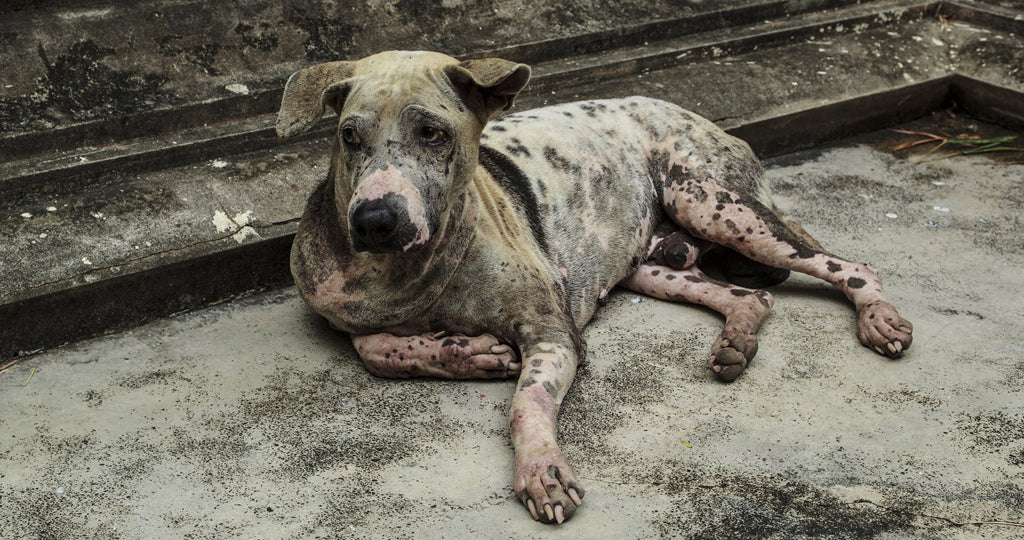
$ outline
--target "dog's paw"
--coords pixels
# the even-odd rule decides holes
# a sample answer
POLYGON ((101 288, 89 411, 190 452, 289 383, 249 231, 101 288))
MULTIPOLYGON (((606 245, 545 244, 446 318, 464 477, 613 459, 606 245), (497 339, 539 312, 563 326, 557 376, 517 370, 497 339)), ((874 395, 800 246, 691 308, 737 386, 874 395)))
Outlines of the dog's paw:
POLYGON ((712 347, 711 355, 708 361, 708 365, 719 379, 725 382, 731 382, 740 376, 756 354, 758 346, 757 335, 739 328, 731 327, 728 324, 712 347))
POLYGON ((568 462, 559 449, 556 447, 547 451, 517 455, 514 488, 515 493, 526 506, 534 519, 546 523, 562 523, 571 517, 582 502, 584 490, 575 479, 573 472, 568 462))
POLYGON ((861 343, 880 354, 890 358, 896 358, 902 355, 905 350, 911 346, 913 327, 911 323, 900 316, 892 305, 884 301, 876 301, 864 305, 859 311, 858 332, 858 337, 861 343))
POLYGON ((504 378, 518 375, 521 370, 521 363, 512 348, 488 334, 472 337, 461 335, 448 336, 444 334, 404 337, 399 337, 388 334, 376 334, 353 339, 357 352, 370 372, 381 377, 400 378, 425 376, 458 379, 485 378, 504 378))
POLYGON ((454 378, 505 378, 518 375, 521 370, 521 364, 512 348, 499 342, 496 338, 487 333, 480 336, 470 337, 462 335, 454 335, 440 338, 440 350, 436 367, 454 378))

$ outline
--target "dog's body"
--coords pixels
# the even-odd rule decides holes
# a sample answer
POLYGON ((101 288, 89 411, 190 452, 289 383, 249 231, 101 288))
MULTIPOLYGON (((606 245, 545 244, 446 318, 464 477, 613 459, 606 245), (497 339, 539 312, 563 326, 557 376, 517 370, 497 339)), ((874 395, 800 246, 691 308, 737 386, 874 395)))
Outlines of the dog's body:
POLYGON ((490 115, 509 106, 530 75, 527 66, 498 60, 460 62, 435 53, 384 53, 362 60, 321 65, 297 72, 287 86, 277 129, 285 135, 308 129, 330 104, 340 114, 339 130, 328 179, 312 194, 292 251, 292 270, 303 298, 337 328, 349 333, 368 369, 379 376, 520 377, 509 420, 517 460, 514 488, 536 519, 561 522, 574 512, 584 494, 556 443, 556 413, 584 353, 580 331, 612 287, 619 285, 660 298, 702 303, 726 315, 726 327, 712 348, 709 364, 722 380, 738 377, 756 351, 756 332, 773 304, 770 294, 710 279, 696 267, 697 257, 713 243, 733 249, 731 261, 750 262, 764 284, 785 278, 775 268, 798 270, 828 280, 845 292, 858 309, 860 341, 886 356, 897 356, 911 343, 911 328, 882 297, 881 282, 870 267, 833 257, 773 207, 761 168, 748 146, 696 115, 664 102, 643 98, 576 103, 512 114, 483 128, 490 115))

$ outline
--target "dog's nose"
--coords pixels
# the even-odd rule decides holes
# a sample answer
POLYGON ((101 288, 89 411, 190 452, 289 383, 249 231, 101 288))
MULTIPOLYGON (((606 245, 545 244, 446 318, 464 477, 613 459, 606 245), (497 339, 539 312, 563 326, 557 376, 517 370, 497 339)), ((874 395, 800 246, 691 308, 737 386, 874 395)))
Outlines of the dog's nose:
POLYGON ((365 202, 357 207, 350 218, 356 243, 368 246, 380 246, 387 245, 398 229, 398 215, 384 199, 378 199, 365 202))

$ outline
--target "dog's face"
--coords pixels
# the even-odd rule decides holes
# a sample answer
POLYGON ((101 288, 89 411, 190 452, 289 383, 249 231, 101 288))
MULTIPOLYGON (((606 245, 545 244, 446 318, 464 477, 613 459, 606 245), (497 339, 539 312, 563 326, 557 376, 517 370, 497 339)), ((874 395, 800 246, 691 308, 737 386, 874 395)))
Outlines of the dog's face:
POLYGON ((529 67, 497 59, 462 62, 441 54, 422 52, 386 52, 355 62, 335 62, 300 70, 288 81, 278 120, 278 134, 287 135, 308 130, 322 115, 326 105, 338 112, 338 125, 329 181, 333 182, 340 216, 347 216, 348 235, 356 251, 376 253, 410 252, 428 244, 444 223, 447 207, 460 195, 473 176, 478 157, 479 137, 486 121, 496 110, 508 108, 529 77, 529 67))

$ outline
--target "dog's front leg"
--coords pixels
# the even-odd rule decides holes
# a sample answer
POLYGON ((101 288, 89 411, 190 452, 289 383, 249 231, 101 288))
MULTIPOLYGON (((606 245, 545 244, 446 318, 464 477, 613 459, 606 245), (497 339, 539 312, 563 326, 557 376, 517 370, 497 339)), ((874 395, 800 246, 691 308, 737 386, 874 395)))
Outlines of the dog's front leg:
POLYGON ((514 490, 536 520, 561 523, 572 516, 584 495, 584 490, 576 481, 571 466, 557 445, 557 416, 560 405, 574 377, 578 358, 575 346, 570 342, 565 343, 557 341, 539 341, 522 347, 523 368, 513 400, 510 415, 510 430, 516 456, 516 466, 513 486, 514 490))
POLYGON ((449 335, 442 333, 405 337, 382 333, 369 335, 352 335, 353 345, 369 372, 381 377, 400 378, 419 376, 459 379, 503 378, 519 374, 521 365, 511 347, 501 343, 492 335, 468 336, 457 334, 449 335))

